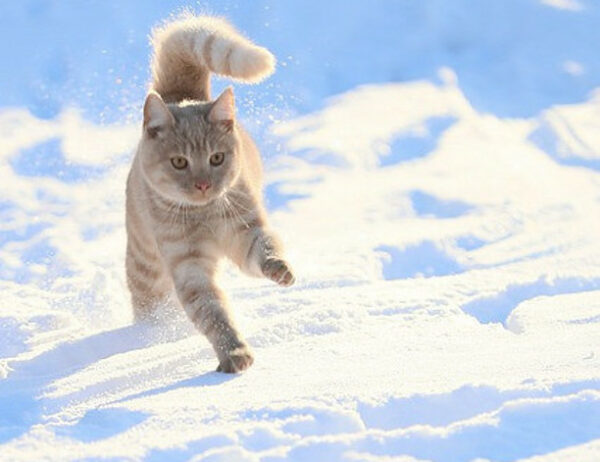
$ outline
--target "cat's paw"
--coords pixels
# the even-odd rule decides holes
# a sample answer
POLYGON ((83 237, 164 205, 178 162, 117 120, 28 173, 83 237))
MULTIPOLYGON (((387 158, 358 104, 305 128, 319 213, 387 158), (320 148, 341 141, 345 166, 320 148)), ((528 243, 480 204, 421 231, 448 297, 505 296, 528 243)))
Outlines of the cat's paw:
POLYGON ((247 346, 241 346, 227 353, 225 357, 221 360, 219 366, 216 368, 217 372, 232 373, 240 372, 248 368, 253 364, 254 360, 252 352, 247 346))
POLYGON ((262 266, 262 271, 264 276, 272 280, 282 286, 292 286, 296 280, 290 265, 285 261, 278 258, 268 258, 262 266))

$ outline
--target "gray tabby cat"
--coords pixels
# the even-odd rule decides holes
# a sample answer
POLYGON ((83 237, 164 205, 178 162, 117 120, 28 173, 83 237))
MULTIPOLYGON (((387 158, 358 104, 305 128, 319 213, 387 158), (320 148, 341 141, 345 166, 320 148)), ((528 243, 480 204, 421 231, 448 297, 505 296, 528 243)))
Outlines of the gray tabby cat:
POLYGON ((275 61, 270 52, 253 44, 224 21, 216 18, 188 16, 153 31, 153 84, 144 106, 143 132, 127 181, 126 215, 127 241, 126 269, 135 317, 140 320, 151 315, 153 308, 174 290, 188 316, 213 345, 219 361, 218 371, 239 372, 253 364, 252 352, 235 325, 224 295, 213 280, 220 259, 227 256, 248 274, 268 278, 284 286, 292 285, 295 279, 289 264, 283 259, 281 243, 268 226, 262 199, 261 166, 260 155, 251 139, 235 119, 234 96, 230 87, 214 101, 210 100, 210 72, 225 75, 246 82, 256 82, 273 73, 275 61))

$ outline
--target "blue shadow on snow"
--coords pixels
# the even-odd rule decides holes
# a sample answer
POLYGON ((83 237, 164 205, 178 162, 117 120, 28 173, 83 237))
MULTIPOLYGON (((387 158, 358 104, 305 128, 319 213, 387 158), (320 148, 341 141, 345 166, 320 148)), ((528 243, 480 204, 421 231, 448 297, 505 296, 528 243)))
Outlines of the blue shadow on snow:
POLYGON ((264 192, 268 209, 271 210, 275 210, 285 208, 289 202, 296 199, 300 199, 305 198, 310 196, 305 194, 285 193, 281 192, 282 182, 276 182, 270 184, 266 186, 264 192))
POLYGON ((389 246, 380 246, 375 249, 388 255, 388 258, 383 258, 383 275, 386 280, 403 279, 407 278, 440 276, 459 273, 463 271, 463 267, 453 258, 431 241, 423 241, 421 243, 401 249, 389 246))
POLYGON ((424 157, 435 149, 438 143, 439 138, 457 119, 453 117, 432 117, 425 122, 425 132, 422 134, 409 134, 398 137, 390 143, 390 154, 380 157, 380 166, 384 167, 419 158, 424 157))
POLYGON ((423 217, 446 218, 455 218, 466 214, 473 210, 472 206, 464 202, 456 200, 444 200, 418 190, 416 190, 411 192, 409 196, 416 214, 423 217))
POLYGON ((560 279, 550 282, 543 277, 534 282, 526 284, 518 284, 510 285, 496 295, 482 298, 478 298, 464 305, 461 310, 474 317, 481 323, 505 323, 510 314, 521 302, 537 297, 581 292, 600 288, 600 279, 586 280, 575 278, 568 278, 560 279))
POLYGON ((133 411, 121 408, 108 408, 104 409, 93 409, 87 412, 82 419, 73 426, 64 426, 56 429, 56 434, 61 436, 73 438, 86 443, 109 438, 125 431, 132 427, 141 423, 149 417, 149 414, 137 411, 133 411))

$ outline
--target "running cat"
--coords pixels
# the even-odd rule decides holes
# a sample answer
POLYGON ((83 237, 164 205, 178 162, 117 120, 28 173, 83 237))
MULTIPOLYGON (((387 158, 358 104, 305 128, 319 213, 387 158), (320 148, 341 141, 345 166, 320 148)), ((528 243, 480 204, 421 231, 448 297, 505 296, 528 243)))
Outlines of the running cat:
POLYGON ((143 108, 143 132, 129 174, 126 191, 126 220, 127 238, 126 271, 136 320, 150 316, 154 307, 174 290, 187 315, 212 344, 219 361, 218 371, 239 372, 253 364, 253 355, 247 343, 236 327, 223 292, 215 285, 214 277, 219 260, 227 256, 249 275, 268 278, 285 287, 296 281, 291 268, 284 258, 280 241, 269 228, 262 199, 261 161, 259 152, 250 137, 235 119, 234 93, 230 87, 213 101, 210 95, 210 76, 212 72, 246 82, 258 82, 273 72, 276 60, 269 51, 252 43, 221 18, 188 16, 153 30, 154 53, 152 65, 153 83, 143 108))

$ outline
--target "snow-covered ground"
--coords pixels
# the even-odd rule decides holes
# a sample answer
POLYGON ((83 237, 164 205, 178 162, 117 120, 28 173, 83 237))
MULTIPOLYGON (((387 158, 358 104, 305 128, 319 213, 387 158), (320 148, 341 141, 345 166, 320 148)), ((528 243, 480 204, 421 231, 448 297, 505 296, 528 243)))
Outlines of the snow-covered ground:
POLYGON ((273 223, 284 238, 299 281, 291 290, 247 278, 226 264, 222 278, 242 329, 257 354, 254 366, 243 375, 216 374, 213 350, 178 310, 165 310, 159 326, 133 325, 124 277, 124 183, 139 128, 139 110, 148 76, 147 34, 150 26, 183 4, 176 2, 90 2, 84 10, 77 2, 7 1, 2 6, 0 121, 0 460, 416 461, 555 461, 600 461, 600 59, 600 5, 590 0, 422 1, 336 2, 259 2, 200 4, 200 8, 227 15, 247 34, 276 52, 281 64, 275 77, 258 87, 237 87, 241 117, 263 147, 267 180, 266 195, 273 223))

